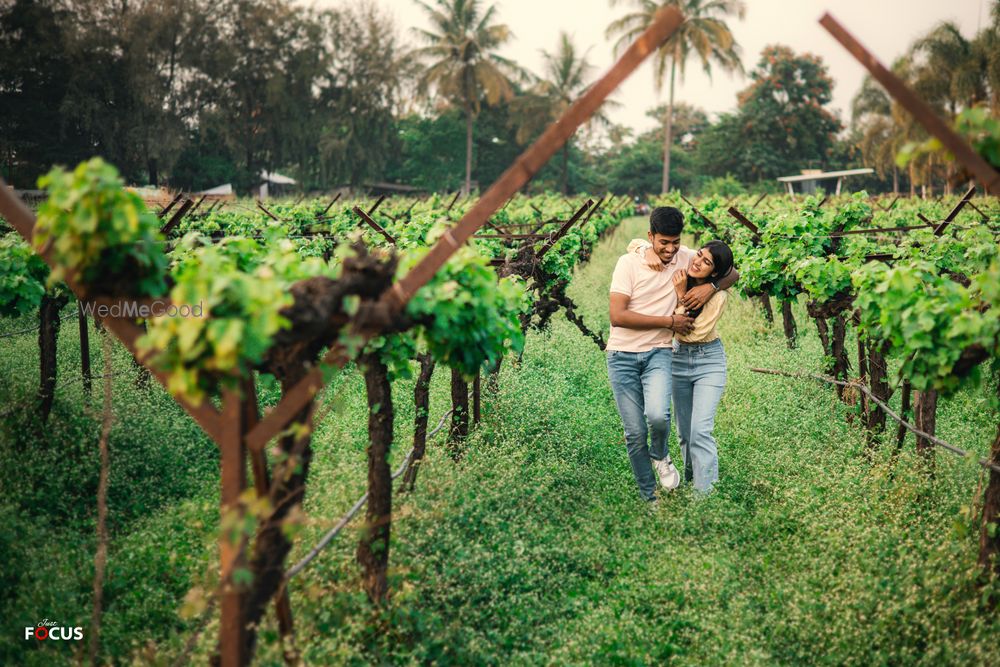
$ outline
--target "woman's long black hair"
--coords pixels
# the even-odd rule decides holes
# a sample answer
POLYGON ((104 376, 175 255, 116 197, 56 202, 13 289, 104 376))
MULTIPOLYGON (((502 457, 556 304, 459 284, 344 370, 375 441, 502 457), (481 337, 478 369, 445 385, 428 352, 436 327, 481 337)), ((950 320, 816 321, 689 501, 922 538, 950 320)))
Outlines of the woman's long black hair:
MULTIPOLYGON (((734 263, 734 259, 732 251, 727 244, 719 240, 713 240, 706 243, 702 248, 708 250, 711 254, 714 266, 714 270, 710 276, 704 280, 720 279, 729 274, 733 267, 734 263)), ((695 278, 689 275, 687 277, 687 288, 689 289, 699 284, 695 278)), ((703 307, 689 312, 688 316, 695 318, 701 313, 703 307)))

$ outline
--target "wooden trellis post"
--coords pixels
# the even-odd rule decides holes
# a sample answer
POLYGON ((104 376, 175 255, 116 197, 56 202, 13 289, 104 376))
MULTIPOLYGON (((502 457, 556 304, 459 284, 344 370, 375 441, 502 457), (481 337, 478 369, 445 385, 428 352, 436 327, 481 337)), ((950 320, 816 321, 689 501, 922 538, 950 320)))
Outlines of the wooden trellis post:
POLYGON ((238 571, 246 569, 245 539, 242 534, 233 534, 242 530, 244 510, 240 502, 240 497, 246 487, 246 472, 243 437, 245 427, 244 412, 241 408, 241 398, 235 390, 229 390, 223 393, 221 437, 217 444, 220 448, 221 486, 220 517, 223 526, 230 525, 230 530, 222 530, 219 537, 220 559, 220 654, 222 667, 238 667, 247 663, 249 658, 246 654, 246 630, 241 621, 241 609, 243 601, 242 587, 236 580, 238 571))

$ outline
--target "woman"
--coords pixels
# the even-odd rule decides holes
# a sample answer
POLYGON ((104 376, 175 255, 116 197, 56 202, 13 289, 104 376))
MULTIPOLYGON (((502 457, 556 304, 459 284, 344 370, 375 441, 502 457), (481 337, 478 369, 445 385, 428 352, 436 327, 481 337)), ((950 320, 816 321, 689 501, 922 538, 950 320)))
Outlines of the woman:
POLYGON ((672 394, 686 481, 692 481, 697 492, 709 493, 718 478, 718 463, 717 446, 713 434, 716 410, 726 384, 726 357, 716 326, 724 310, 728 297, 728 290, 717 291, 700 309, 688 311, 680 304, 687 290, 695 286, 720 279, 733 269, 733 255, 731 249, 721 241, 714 240, 705 244, 691 261, 688 271, 678 270, 673 277, 673 285, 677 292, 678 304, 675 314, 684 314, 695 318, 693 330, 687 334, 675 336, 672 370, 672 394))

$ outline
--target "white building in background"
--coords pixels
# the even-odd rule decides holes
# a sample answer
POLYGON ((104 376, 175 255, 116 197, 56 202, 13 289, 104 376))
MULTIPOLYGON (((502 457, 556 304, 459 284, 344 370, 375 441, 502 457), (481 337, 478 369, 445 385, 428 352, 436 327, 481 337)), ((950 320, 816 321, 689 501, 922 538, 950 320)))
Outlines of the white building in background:
POLYGON ((271 193, 273 188, 277 193, 298 183, 290 177, 273 172, 262 171, 260 175, 261 183, 257 190, 257 198, 261 200, 267 199, 271 193))
POLYGON ((835 195, 840 195, 843 178, 850 176, 870 174, 874 173, 874 169, 870 168, 855 169, 826 172, 819 170, 804 170, 798 175, 780 177, 776 180, 785 184, 788 195, 795 194, 793 183, 801 183, 801 194, 812 194, 816 192, 818 181, 836 179, 835 195))

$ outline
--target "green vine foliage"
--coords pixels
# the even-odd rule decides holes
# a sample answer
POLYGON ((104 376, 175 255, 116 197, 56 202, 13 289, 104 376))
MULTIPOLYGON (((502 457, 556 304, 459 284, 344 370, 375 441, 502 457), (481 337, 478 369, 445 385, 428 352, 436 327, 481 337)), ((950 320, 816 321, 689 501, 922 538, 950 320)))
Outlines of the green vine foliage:
POLYGON ((279 311, 291 303, 289 273, 296 275, 299 271, 281 272, 288 249, 277 248, 263 256, 256 256, 256 266, 240 267, 246 256, 232 251, 235 246, 247 246, 246 239, 220 247, 205 246, 189 250, 173 271, 174 285, 170 292, 171 305, 189 309, 185 316, 166 314, 149 319, 147 333, 139 340, 139 350, 150 354, 153 365, 168 374, 168 390, 197 404, 224 386, 234 386, 237 377, 248 374, 269 349, 274 334, 290 324, 279 311))
MULTIPOLYGON (((468 245, 456 252, 437 275, 412 298, 407 307, 407 313, 416 319, 430 321, 416 332, 422 344, 438 360, 460 371, 467 377, 475 375, 482 366, 494 367, 507 350, 521 351, 524 341, 518 317, 531 306, 524 282, 514 276, 498 280, 487 259, 468 245)), ((428 251, 420 249, 405 254, 400 263, 399 275, 405 274, 428 251)), ((442 226, 435 233, 444 232, 442 226)))
MULTIPOLYGON (((917 212, 932 220, 943 220, 957 203, 956 196, 939 201, 901 200, 889 210, 875 210, 864 192, 832 198, 820 207, 821 196, 797 200, 772 196, 757 209, 751 209, 757 198, 745 196, 731 202, 761 230, 759 244, 748 230, 722 211, 719 197, 708 197, 694 204, 713 219, 720 231, 709 234, 722 237, 733 249, 741 275, 739 289, 750 296, 763 293, 782 299, 795 299, 800 293, 820 304, 851 296, 860 318, 860 333, 870 340, 887 343, 889 354, 900 361, 899 374, 920 389, 934 388, 946 394, 983 378, 983 364, 973 365, 971 361, 985 356, 1000 357, 998 334, 1000 327, 1000 246, 997 241, 996 199, 980 205, 989 219, 966 207, 942 236, 930 229, 832 237, 836 230, 892 228, 922 224, 917 212), (866 259, 873 254, 886 254, 894 258, 891 265, 866 259)), ((681 203, 690 216, 694 210, 681 203)))
MULTIPOLYGON (((396 241, 392 243, 353 214, 354 205, 370 210, 372 201, 344 201, 334 207, 319 199, 298 203, 268 202, 268 213, 238 203, 182 220, 176 230, 180 237, 165 243, 158 231, 159 221, 137 196, 127 191, 114 168, 95 158, 68 172, 56 168, 39 182, 51 195, 39 212, 36 248, 49 247, 60 269, 47 279, 52 282, 73 273, 89 295, 162 297, 169 290, 170 311, 147 318, 147 332, 138 342, 140 352, 167 375, 170 392, 199 404, 259 366, 279 332, 291 325, 280 313, 291 303, 290 289, 297 281, 321 275, 336 279, 345 258, 353 252, 352 240, 362 239, 372 253, 399 254, 399 276, 415 266, 442 232, 476 203, 470 197, 459 201, 448 211, 451 199, 435 195, 423 201, 398 198, 385 202, 372 216, 396 241)), ((489 260, 514 252, 501 240, 484 239, 465 245, 409 303, 405 312, 417 325, 406 331, 379 336, 368 343, 364 351, 378 353, 394 377, 408 374, 417 350, 430 352, 436 360, 471 376, 482 368, 495 366, 507 351, 523 348, 520 316, 528 312, 531 299, 524 281, 514 277, 499 280, 489 260)), ((629 204, 611 212, 606 208, 578 223, 545 255, 546 278, 567 280, 602 232, 633 212, 629 204)), ((573 204, 554 194, 530 198, 519 197, 493 218, 496 223, 543 224, 542 233, 554 233, 573 212, 573 204)), ((15 259, 9 272, 0 272, 6 294, 18 294, 2 302, 11 313, 30 309, 41 298, 38 284, 32 285, 32 270, 46 267, 37 257, 12 241, 1 250, 15 259)), ((357 339, 345 330, 340 339, 354 355, 361 352, 357 339)))
POLYGON ((67 272, 77 274, 82 287, 102 294, 116 296, 161 296, 167 288, 163 278, 167 265, 167 259, 162 246, 158 219, 148 211, 139 197, 125 189, 116 169, 99 158, 92 158, 69 173, 58 166, 39 179, 39 187, 48 191, 49 197, 39 208, 33 239, 35 250, 51 246, 52 257, 57 267, 49 275, 49 285, 65 279, 67 272))
POLYGON ((9 233, 0 238, 0 316, 11 317, 24 315, 37 310, 45 293, 49 270, 45 263, 17 233, 9 233))
MULTIPOLYGON (((857 294, 855 304, 860 308, 860 330, 869 338, 889 343, 892 353, 904 359, 900 373, 917 389, 935 388, 945 394, 953 393, 964 381, 953 371, 964 351, 975 345, 981 346, 994 357, 1000 352, 1000 288, 1000 258, 996 258, 985 271, 974 276, 969 288, 941 275, 934 265, 921 261, 891 268, 881 263, 869 265, 856 272, 853 281, 857 294)), ((981 367, 971 369, 970 377, 975 381, 980 378, 981 367)))
POLYGON ((799 260, 795 267, 794 275, 804 291, 812 299, 820 303, 826 303, 850 291, 852 286, 852 280, 851 269, 837 257, 832 255, 825 257, 812 257, 799 260))

